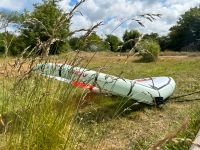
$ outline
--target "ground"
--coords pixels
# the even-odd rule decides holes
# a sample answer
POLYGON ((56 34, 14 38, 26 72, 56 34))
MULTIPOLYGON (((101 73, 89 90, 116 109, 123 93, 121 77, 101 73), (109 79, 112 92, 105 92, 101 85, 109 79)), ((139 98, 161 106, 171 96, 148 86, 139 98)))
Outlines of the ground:
MULTIPOLYGON (((187 101, 200 97, 196 94, 185 98, 178 99, 179 101, 184 100, 183 102, 174 102, 174 100, 170 100, 165 104, 159 108, 142 104, 135 104, 133 101, 114 96, 96 95, 91 95, 91 97, 86 100, 87 102, 79 109, 71 137, 72 140, 70 149, 86 149, 90 150, 97 149, 106 150, 137 149, 149 149, 159 141, 163 139, 166 135, 175 133, 182 125, 185 119, 189 118, 188 129, 181 132, 182 135, 177 135, 182 138, 185 134, 186 131, 190 132, 192 127, 192 131, 186 138, 195 138, 195 131, 199 129, 191 126, 191 119, 196 120, 200 119, 199 116, 194 117, 199 111, 200 101, 187 101)), ((70 62, 75 59, 81 61, 77 65, 96 70, 100 70, 102 72, 130 79, 135 79, 156 76, 169 76, 173 77, 177 85, 176 90, 173 96, 177 96, 196 91, 200 89, 200 59, 199 54, 186 54, 182 55, 162 54, 162 55, 157 62, 147 63, 143 63, 132 57, 123 56, 119 56, 115 53, 110 53, 104 52, 95 54, 93 53, 80 52, 78 56, 73 52, 68 53, 60 56, 51 56, 51 61, 63 63, 66 59, 70 62)), ((181 149, 174 146, 178 143, 168 142, 162 146, 162 149, 181 149)), ((187 148, 183 147, 183 149, 187 149, 189 144, 185 144, 187 148)), ((24 70, 28 67, 25 65, 24 70)))

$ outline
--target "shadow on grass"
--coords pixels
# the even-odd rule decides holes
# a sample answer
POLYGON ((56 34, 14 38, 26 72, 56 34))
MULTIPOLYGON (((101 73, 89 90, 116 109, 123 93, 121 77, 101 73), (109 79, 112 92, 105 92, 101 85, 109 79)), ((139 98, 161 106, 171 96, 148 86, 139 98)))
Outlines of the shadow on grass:
MULTIPOLYGON (((88 124, 99 123, 109 121, 113 119, 120 118, 125 118, 133 120, 133 121, 138 119, 139 117, 139 113, 144 111, 144 109, 151 109, 156 107, 148 105, 147 104, 139 103, 131 99, 123 98, 115 96, 108 96, 108 97, 101 95, 94 95, 96 96, 92 97, 93 101, 90 100, 82 105, 80 109, 78 114, 75 116, 77 124, 82 123, 86 125, 88 124)), ((29 120, 31 113, 29 113, 34 111, 29 109, 27 110, 23 110, 14 113, 12 112, 5 115, 4 114, 3 118, 6 125, 9 121, 11 121, 7 129, 7 132, 13 132, 17 133, 22 131, 17 128, 14 127, 17 126, 17 127, 21 126, 22 121, 20 117, 21 116, 23 116, 25 120, 29 120)), ((55 105, 55 109, 56 109, 58 114, 59 114, 65 111, 60 111, 65 108, 66 105, 62 105, 62 107, 56 103, 55 105)), ((5 127, 0 124, 0 133, 6 132, 5 131, 5 127)), ((75 99, 80 99, 79 95, 78 97, 74 98, 75 99)), ((76 100, 77 102, 78 104, 78 100, 76 100)), ((34 112, 36 111, 35 109, 34 112)))
POLYGON ((136 63, 150 63, 158 61, 156 60, 151 60, 140 58, 138 59, 136 59, 131 62, 136 63))
POLYGON ((138 113, 143 111, 145 109, 151 109, 155 107, 146 104, 140 103, 137 102, 130 99, 120 98, 121 97, 112 96, 109 104, 97 104, 97 106, 93 107, 90 109, 88 109, 79 113, 77 117, 77 122, 82 122, 88 124, 94 123, 98 123, 112 120, 112 119, 125 117, 129 119, 136 120, 137 120, 138 113), (130 116, 131 114, 131 118, 130 116))

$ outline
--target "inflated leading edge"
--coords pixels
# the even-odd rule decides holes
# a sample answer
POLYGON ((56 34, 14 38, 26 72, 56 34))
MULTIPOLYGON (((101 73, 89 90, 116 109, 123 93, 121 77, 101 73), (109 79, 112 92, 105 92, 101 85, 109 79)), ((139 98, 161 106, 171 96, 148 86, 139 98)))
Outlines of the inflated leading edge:
POLYGON ((134 80, 124 79, 117 77, 83 68, 60 64, 55 64, 50 63, 46 64, 39 64, 34 67, 33 70, 41 73, 51 78, 54 78, 58 80, 66 82, 75 86, 78 86, 89 89, 93 92, 107 92, 112 94, 121 96, 136 100, 136 101, 148 104, 156 104, 158 105, 163 103, 167 98, 171 96, 175 89, 175 81, 170 77, 155 77, 142 79, 138 79, 134 80))

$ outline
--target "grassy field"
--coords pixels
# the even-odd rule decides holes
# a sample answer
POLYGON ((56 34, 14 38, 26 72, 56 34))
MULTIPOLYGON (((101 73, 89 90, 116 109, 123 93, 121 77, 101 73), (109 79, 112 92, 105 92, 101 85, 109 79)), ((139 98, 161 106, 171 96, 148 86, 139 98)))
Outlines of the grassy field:
MULTIPOLYGON (((200 101, 189 101, 193 99, 200 98, 198 94, 178 99, 184 102, 177 102, 170 100, 160 108, 143 104, 135 104, 133 101, 119 97, 106 95, 86 95, 87 91, 71 87, 60 82, 51 80, 33 74, 19 81, 22 76, 7 77, 0 75, 1 80, 0 95, 0 113, 3 117, 0 127, 0 149, 81 149, 94 150, 92 149, 107 150, 150 149, 157 143, 164 138, 169 139, 169 141, 159 145, 164 149, 188 149, 200 126, 199 119, 200 121, 200 101), (187 128, 182 127, 186 124, 187 128), (170 135, 177 135, 175 137, 170 135)), ((73 60, 79 60, 78 65, 96 70, 106 73, 130 79, 142 78, 153 76, 170 76, 175 79, 177 86, 174 96, 176 96, 200 90, 200 58, 197 54, 180 56, 176 54, 176 56, 161 56, 157 62, 149 63, 143 63, 132 57, 129 58, 112 53, 90 53, 82 52, 77 55, 72 52, 58 56, 50 57, 50 61, 64 63, 67 59, 67 63, 72 63, 73 60)), ((3 64, 4 60, 1 58, 0 63, 3 64)), ((27 64, 25 64, 23 69, 27 69, 27 64)))

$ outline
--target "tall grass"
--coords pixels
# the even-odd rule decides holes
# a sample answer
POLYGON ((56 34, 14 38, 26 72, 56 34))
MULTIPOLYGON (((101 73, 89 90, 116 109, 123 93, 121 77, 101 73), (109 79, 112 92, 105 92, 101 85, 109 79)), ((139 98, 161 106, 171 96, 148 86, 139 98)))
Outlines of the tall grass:
MULTIPOLYGON (((56 81, 30 71, 29 65, 29 61, 26 62, 24 67, 20 70, 8 66, 13 63, 6 60, 4 63, 4 74, 1 75, 0 100, 0 112, 1 116, 0 129, 0 149, 9 149, 13 150, 24 149, 40 149, 44 150, 46 149, 50 150, 61 149, 79 149, 83 146, 81 140, 85 141, 89 140, 94 142, 100 139, 104 135, 98 131, 103 129, 96 123, 104 120, 103 116, 107 113, 111 114, 110 118, 116 117, 128 109, 127 102, 131 106, 132 104, 129 99, 124 99, 120 101, 123 98, 116 98, 116 108, 108 109, 102 115, 94 105, 89 105, 85 112, 81 109, 85 104, 85 98, 88 93, 82 89, 76 88, 61 82, 56 81), (88 127, 91 123, 96 125, 89 129, 88 127)), ((96 100, 107 105, 106 101, 103 102, 105 97, 99 95, 96 100)), ((50 61, 58 62, 55 59, 39 62, 44 63, 50 61)), ((92 95, 91 98, 86 98, 93 100, 92 95)), ((75 63, 73 59, 71 63, 75 63)))
MULTIPOLYGON (((8 64, 13 64, 13 61, 10 59, 5 63, 1 60, 2 64, 0 70, 1 73, 5 64, 7 64, 7 73, 0 74, 0 114, 2 115, 0 118, 0 149, 53 149, 51 150, 67 149, 147 149, 166 135, 166 134, 179 128, 183 118, 187 116, 191 117, 193 121, 199 119, 199 105, 198 101, 194 102, 178 103, 169 103, 159 109, 140 104, 136 104, 131 100, 123 98, 110 96, 98 95, 86 95, 87 91, 72 87, 64 83, 56 81, 34 73, 28 74, 23 71, 18 72, 17 69, 12 71, 8 64)), ((107 73, 116 75, 121 73, 124 69, 125 77, 131 79, 152 76, 160 76, 165 75, 174 77, 177 83, 177 89, 175 95, 178 95, 194 91, 199 89, 199 63, 198 58, 193 59, 187 58, 187 60, 161 60, 156 63, 135 63, 130 60, 126 64, 116 56, 109 57, 107 53, 105 58, 100 54, 91 61, 89 61, 93 54, 88 57, 83 66, 89 62, 93 63, 86 68, 99 66, 103 66, 112 60, 114 63, 109 63, 110 69, 101 71, 107 73)), ((187 131, 191 133, 188 137, 191 139, 195 137, 196 128, 191 127, 187 131)), ((65 63, 65 56, 46 61, 65 63)), ((176 146, 174 142, 163 145, 163 149, 169 149, 176 146)), ((24 70, 29 69, 29 63, 24 63, 24 70)), ((199 95, 195 95, 188 98, 198 98, 199 95)), ((69 64, 73 62, 73 58, 69 56, 70 58, 69 64)), ((181 132, 180 138, 184 137, 181 132)), ((186 143, 187 147, 191 144, 186 143)), ((181 146, 180 142, 177 147, 181 146)))
POLYGON ((1 120, 0 127, 1 131, 0 142, 1 140, 0 147, 2 149, 49 149, 53 150, 58 149, 66 149, 70 147, 73 140, 71 137, 72 131, 71 131, 74 127, 74 123, 75 119, 80 107, 82 98, 86 92, 84 91, 82 92, 77 89, 63 83, 57 82, 34 73, 29 74, 26 78, 24 73, 17 77, 18 72, 13 73, 14 74, 12 77, 3 75, 1 76, 0 99, 0 108, 1 120))
POLYGON ((165 149, 171 149, 176 150, 185 149, 189 149, 193 143, 194 139, 194 138, 198 132, 200 128, 200 120, 199 116, 200 112, 199 110, 197 111, 191 111, 190 114, 190 124, 189 122, 187 130, 185 130, 179 133, 176 138, 172 139, 168 142, 167 143, 162 145, 162 148, 165 149))

